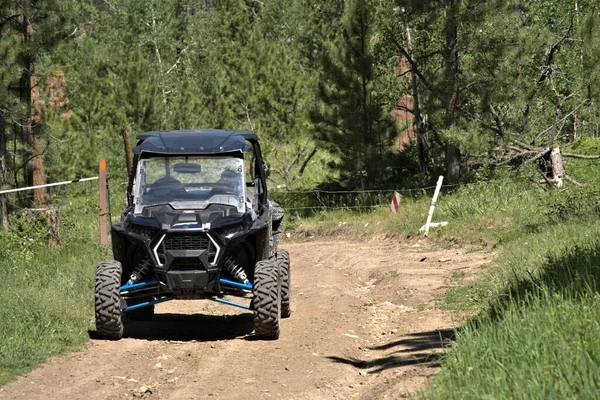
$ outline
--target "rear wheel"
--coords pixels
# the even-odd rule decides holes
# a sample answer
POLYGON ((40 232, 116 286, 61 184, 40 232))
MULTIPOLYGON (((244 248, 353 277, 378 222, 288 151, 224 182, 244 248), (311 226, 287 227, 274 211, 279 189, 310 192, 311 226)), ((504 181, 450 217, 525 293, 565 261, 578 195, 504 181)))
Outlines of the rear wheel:
POLYGON ((265 260, 257 262, 255 269, 253 289, 254 295, 252 302, 252 307, 254 311, 254 320, 255 336, 266 339, 278 339, 280 332, 281 304, 281 279, 278 264, 269 260, 265 260))
POLYGON ((120 286, 122 270, 121 264, 117 261, 105 261, 98 264, 96 271, 95 298, 95 308, 96 330, 99 337, 104 339, 117 340, 122 338, 124 328, 120 304, 120 286))
POLYGON ((290 259, 289 254, 286 250, 282 249, 278 249, 277 254, 276 260, 280 270, 282 287, 281 292, 282 292, 281 299, 281 317, 286 318, 290 317, 291 313, 291 278, 290 259))

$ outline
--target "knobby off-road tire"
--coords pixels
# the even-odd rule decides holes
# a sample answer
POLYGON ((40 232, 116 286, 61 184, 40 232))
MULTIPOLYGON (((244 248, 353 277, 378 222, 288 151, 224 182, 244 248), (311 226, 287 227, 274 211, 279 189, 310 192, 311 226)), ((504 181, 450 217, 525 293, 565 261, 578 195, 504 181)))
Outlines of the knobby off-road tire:
POLYGON ((121 280, 122 268, 121 264, 117 261, 105 261, 98 264, 96 271, 95 298, 95 308, 96 330, 99 337, 104 339, 117 340, 122 338, 124 327, 121 309, 120 308, 120 296, 119 292, 121 280))
POLYGON ((282 293, 281 298, 281 317, 286 318, 290 317, 291 313, 291 278, 290 259, 289 254, 286 250, 282 249, 278 249, 277 254, 276 260, 280 270, 282 287, 281 290, 282 293))
POLYGON ((281 306, 281 277, 279 271, 278 264, 270 260, 264 260, 257 263, 255 267, 252 307, 254 311, 254 323, 255 335, 260 338, 267 339, 278 339, 280 332, 281 306))

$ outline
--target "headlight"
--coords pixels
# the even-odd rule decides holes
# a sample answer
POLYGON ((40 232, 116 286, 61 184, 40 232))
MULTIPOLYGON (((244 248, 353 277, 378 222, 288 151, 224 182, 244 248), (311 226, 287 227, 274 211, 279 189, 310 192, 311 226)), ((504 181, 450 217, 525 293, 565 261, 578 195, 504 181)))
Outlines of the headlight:
POLYGON ((241 225, 236 225, 234 226, 218 230, 218 233, 222 236, 228 239, 232 238, 235 235, 243 231, 243 226, 241 225))
POLYGON ((142 236, 147 238, 151 238, 155 236, 158 231, 156 229, 142 225, 139 225, 131 223, 128 228, 129 233, 130 233, 142 236))

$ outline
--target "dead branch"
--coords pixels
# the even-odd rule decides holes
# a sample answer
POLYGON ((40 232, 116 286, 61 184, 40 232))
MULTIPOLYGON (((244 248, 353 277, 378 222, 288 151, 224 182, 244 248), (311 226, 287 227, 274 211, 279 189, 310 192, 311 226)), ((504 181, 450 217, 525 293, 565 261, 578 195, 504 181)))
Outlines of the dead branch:
POLYGON ((522 165, 523 166, 527 165, 534 162, 550 153, 551 149, 550 147, 546 147, 546 148, 537 153, 535 156, 525 161, 522 165))
POLYGON ((251 131, 255 131, 254 123, 253 122, 250 115, 250 108, 248 104, 244 104, 246 105, 243 105, 247 119, 248 125, 249 123, 250 129, 251 131))
POLYGON ((532 146, 525 143, 514 138, 510 138, 510 141, 519 146, 525 149, 530 150, 534 150, 536 149, 532 146))
POLYGON ((299 176, 302 176, 306 167, 308 163, 311 159, 316 153, 317 151, 317 147, 315 147, 309 154, 304 161, 301 166, 299 170, 299 176))
POLYGON ((431 57, 437 55, 442 55, 444 51, 440 50, 436 50, 426 54, 422 55, 418 57, 417 58, 419 62, 426 60, 431 57))
POLYGON ((550 78, 554 70, 553 67, 553 61, 556 54, 560 49, 562 44, 569 36, 574 26, 575 12, 571 16, 569 27, 564 31, 562 36, 556 40, 553 43, 546 53, 546 59, 544 64, 541 68, 541 73, 534 86, 527 98, 525 110, 523 112, 521 127, 521 132, 525 131, 527 125, 531 103, 537 92, 539 86, 548 79, 550 78))
POLYGON ((562 44, 565 40, 567 40, 574 26, 575 13, 572 13, 571 16, 569 27, 564 31, 563 35, 554 42, 549 50, 546 54, 546 61, 536 85, 540 85, 542 83, 551 76, 553 69, 551 68, 555 54, 559 51, 562 44))
POLYGON ((13 15, 4 19, 5 20, 0 21, 0 36, 1 38, 1 33, 4 26, 6 24, 12 20, 18 18, 19 16, 19 14, 14 14, 16 15, 13 15))
MULTIPOLYGON (((583 102, 578 105, 570 112, 563 117, 559 122, 561 123, 561 127, 558 131, 558 132, 562 131, 562 129, 564 126, 565 121, 572 115, 581 107, 587 103, 588 101, 586 98, 583 102)), ((554 128, 555 124, 553 122, 553 125, 552 125, 541 132, 535 137, 534 142, 535 142, 541 138, 542 136, 550 131, 554 128)), ((562 107, 562 104, 556 107, 559 108, 557 107, 562 107)))
POLYGON ((403 77, 411 73, 412 72, 411 69, 407 69, 409 70, 403 72, 396 76, 399 78, 403 77))
MULTIPOLYGON (((532 154, 536 154, 535 158, 533 160, 540 158, 539 152, 534 150, 525 150, 527 151, 523 151, 516 154, 508 155, 501 158, 498 162, 494 163, 494 165, 505 165, 510 163, 515 160, 523 158, 532 154)), ((528 160, 524 163, 529 163, 530 161, 528 160)))
POLYGON ((397 110, 405 112, 412 114, 414 114, 414 110, 402 105, 397 105, 393 108, 396 110, 397 110))
POLYGON ((289 173, 292 167, 298 162, 300 158, 303 154, 308 146, 312 138, 308 138, 304 145, 303 146, 283 172, 284 176, 281 178, 285 178, 289 176, 289 173))
POLYGON ((538 169, 538 170, 542 176, 544 180, 542 183, 544 182, 551 186, 553 185, 553 182, 546 176, 542 170, 538 169))
POLYGON ((565 179, 574 184, 578 186, 583 186, 583 185, 574 179, 569 176, 570 175, 565 175, 565 179))
POLYGON ((588 102, 588 99, 584 99, 584 101, 582 102, 577 106, 570 112, 562 118, 561 122, 561 126, 559 132, 561 132, 568 118, 569 118, 576 113, 579 109, 580 108, 588 102))
POLYGON ((498 133, 502 138, 505 136, 504 127, 502 122, 491 101, 488 105, 494 121, 496 125, 498 132, 498 133))
POLYGON ((562 153, 563 157, 566 157, 580 159, 600 159, 600 155, 585 155, 570 153, 562 153))
POLYGON ((408 53, 404 47, 398 42, 396 38, 392 38, 392 40, 397 49, 398 49, 407 60, 411 66, 412 71, 419 77, 425 86, 429 89, 430 85, 428 81, 422 74, 419 70, 416 64, 416 63, 408 53))

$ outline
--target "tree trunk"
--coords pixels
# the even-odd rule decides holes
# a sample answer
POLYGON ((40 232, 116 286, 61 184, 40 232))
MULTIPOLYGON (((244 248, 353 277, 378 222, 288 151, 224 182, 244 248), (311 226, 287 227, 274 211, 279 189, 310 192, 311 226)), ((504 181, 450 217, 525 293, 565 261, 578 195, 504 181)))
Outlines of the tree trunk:
POLYGON ((49 230, 48 240, 50 245, 54 246, 58 246, 62 244, 62 241, 60 233, 59 214, 57 209, 52 208, 47 211, 49 230))
MULTIPOLYGON (((33 180, 33 185, 38 186, 46 184, 45 170, 44 165, 44 153, 40 131, 39 122, 37 122, 32 128, 31 134, 32 138, 32 144, 33 156, 32 160, 33 180)), ((34 189, 34 203, 39 207, 45 206, 47 203, 47 194, 46 189, 42 187, 43 188, 34 189)))
MULTIPOLYGON (((454 127, 456 123, 456 111, 458 100, 458 42, 457 11, 460 0, 446 0, 446 20, 445 24, 446 44, 444 53, 445 63, 446 106, 445 127, 448 129, 454 127)), ((447 143, 446 148, 445 161, 447 176, 450 181, 456 181, 460 176, 460 159, 461 155, 458 147, 451 143, 447 143)))
MULTIPOLYGON (((416 137, 417 147, 419 166, 419 170, 423 173, 426 169, 425 144, 425 139, 423 129, 423 125, 421 119, 421 113, 419 99, 418 78, 414 67, 411 65, 412 96, 413 102, 413 127, 416 137)), ((407 37, 407 52, 412 59, 412 53, 413 47, 412 38, 408 22, 405 21, 407 37)))
POLYGON ((445 152, 446 156, 445 161, 445 165, 447 173, 448 180, 452 181, 456 181, 460 178, 461 170, 460 162, 461 156, 460 151, 458 147, 452 144, 448 143, 446 146, 445 152))
MULTIPOLYGON (((6 129, 4 116, 0 112, 0 190, 4 188, 7 183, 7 178, 8 162, 6 148, 6 129)), ((3 229, 6 230, 9 228, 7 199, 5 195, 0 195, 0 222, 3 229)))
POLYGON ((553 147, 550 153, 550 162, 551 164, 553 177, 551 181, 558 189, 564 186, 564 181, 566 177, 565 168, 564 170, 562 154, 559 147, 553 147))
MULTIPOLYGON (((35 186, 45 184, 44 159, 41 132, 41 120, 40 99, 38 83, 35 67, 34 56, 31 50, 34 38, 33 33, 33 28, 29 19, 25 14, 22 0, 17 0, 16 5, 19 25, 20 25, 23 43, 26 49, 23 54, 23 67, 21 77, 20 92, 21 100, 29 110, 23 124, 28 143, 31 147, 31 155, 30 159, 32 174, 32 184, 35 186)), ((34 203, 39 207, 43 206, 47 204, 46 193, 46 188, 34 189, 34 203)))
POLYGON ((126 127, 123 127, 122 132, 124 146, 125 152, 126 164, 128 175, 128 177, 130 173, 133 166, 131 150, 130 139, 128 132, 126 127))

